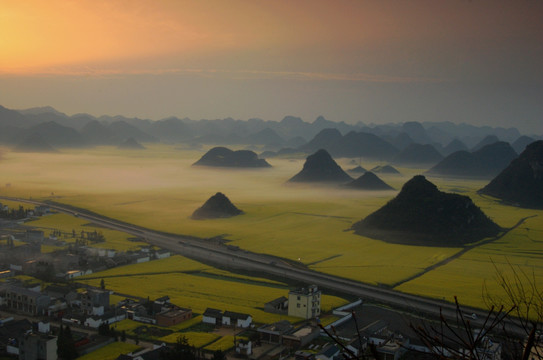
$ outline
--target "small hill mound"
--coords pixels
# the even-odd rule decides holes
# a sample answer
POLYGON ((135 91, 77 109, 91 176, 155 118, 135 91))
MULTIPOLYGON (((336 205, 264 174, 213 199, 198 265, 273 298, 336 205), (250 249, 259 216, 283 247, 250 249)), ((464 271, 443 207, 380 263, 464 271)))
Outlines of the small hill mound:
POLYGON ((395 190, 379 178, 378 176, 371 172, 365 172, 365 173, 353 181, 347 184, 346 186, 352 188, 363 190, 395 190))
POLYGON ((350 172, 355 173, 363 173, 367 172, 367 170, 359 165, 355 167, 347 170, 350 172))
POLYGON ((395 243, 430 246, 460 246, 489 237, 495 236, 500 232, 501 228, 491 220, 466 196, 442 192, 422 175, 417 175, 404 184, 399 194, 384 206, 364 219, 356 223, 352 227, 356 234, 395 243))
POLYGON ((218 192, 208 199, 201 207, 194 211, 194 212, 190 218, 199 220, 203 219, 224 218, 232 217, 244 213, 234 205, 232 203, 225 195, 220 192, 218 192))
POLYGON ((119 144, 118 148, 120 149, 137 150, 146 149, 145 146, 142 145, 133 138, 131 137, 125 141, 120 144, 119 144))
POLYGON ((24 138, 22 141, 17 144, 13 150, 15 152, 24 152, 28 153, 32 152, 43 153, 54 153, 59 152, 54 148, 39 135, 38 134, 34 134, 24 138))
POLYGON ((233 151, 224 147, 213 147, 196 162, 192 165, 201 166, 226 167, 253 168, 270 167, 272 166, 264 159, 259 159, 257 154, 255 152, 248 150, 243 150, 233 151))
POLYGON ((348 174, 344 172, 338 164, 337 164, 326 150, 322 149, 307 157, 302 170, 288 181, 293 182, 332 183, 344 183, 353 180, 348 174))
POLYGON ((396 169, 393 167, 389 165, 385 165, 383 166, 377 166, 371 169, 370 171, 374 173, 387 174, 395 174, 397 175, 401 173, 396 169))
POLYGON ((517 154, 509 144, 505 142, 497 142, 486 146, 481 149, 472 153, 465 151, 458 151, 448 156, 429 170, 428 173, 436 175, 461 177, 484 178, 494 177, 506 167, 508 166, 511 161, 517 157, 517 154))
POLYGON ((405 149, 395 156, 393 162, 397 164, 412 165, 433 165, 437 163, 443 159, 443 156, 430 144, 426 144, 424 145, 416 143, 411 143, 413 144, 408 145, 405 149))
POLYGON ((523 207, 530 208, 543 209, 543 140, 539 140, 528 145, 518 158, 512 161, 508 167, 506 168, 487 185, 483 189, 479 190, 479 193, 499 198, 508 203, 517 204, 523 207))

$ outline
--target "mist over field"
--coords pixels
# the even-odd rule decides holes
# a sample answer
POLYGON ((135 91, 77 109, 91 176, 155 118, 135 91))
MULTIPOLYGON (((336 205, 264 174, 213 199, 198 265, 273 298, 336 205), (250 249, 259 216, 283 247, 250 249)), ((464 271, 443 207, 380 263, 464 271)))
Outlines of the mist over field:
MULTIPOLYGON (((462 295, 465 302, 477 306, 481 304, 480 290, 483 283, 491 284, 495 271, 492 263, 505 265, 509 262, 542 275, 541 252, 537 243, 530 240, 541 231, 537 219, 526 220, 526 226, 513 231, 501 239, 470 252, 458 259, 405 283, 404 280, 453 255, 462 249, 447 247, 432 247, 392 244, 359 236, 348 230, 353 224, 381 207, 394 197, 405 182, 426 169, 399 167, 401 175, 379 175, 396 190, 373 192, 347 189, 340 186, 295 184, 286 181, 302 169, 304 159, 269 158, 272 168, 254 169, 234 169, 191 166, 205 151, 184 150, 172 145, 149 145, 148 149, 128 152, 109 147, 80 150, 63 150, 59 153, 49 154, 6 152, 2 164, 0 195, 18 196, 26 198, 47 199, 84 208, 106 216, 153 229, 205 238, 219 236, 246 250, 279 256, 306 264, 309 268, 370 283, 391 285, 400 284, 402 290, 441 298, 450 294, 462 295), (191 220, 190 215, 216 192, 223 192, 244 214, 229 219, 191 220), (526 252, 531 252, 533 256, 525 257, 526 252)), ((474 193, 487 181, 444 178, 429 178, 443 190, 467 195, 501 227, 511 227, 520 219, 541 212, 499 205, 474 193)), ((350 159, 338 159, 338 163, 345 169, 356 166, 350 159)), ((358 159, 364 167, 369 168, 383 163, 358 159)))

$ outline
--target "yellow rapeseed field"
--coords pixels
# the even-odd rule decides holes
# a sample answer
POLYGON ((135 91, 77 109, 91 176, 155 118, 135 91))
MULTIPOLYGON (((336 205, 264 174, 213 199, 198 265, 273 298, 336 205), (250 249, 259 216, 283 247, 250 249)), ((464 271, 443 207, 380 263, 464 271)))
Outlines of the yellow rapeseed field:
MULTIPOLYGON (((65 151, 59 154, 4 153, 0 184, 11 184, 0 188, 0 194, 52 200, 88 209, 104 215, 146 227, 173 233, 208 237, 221 235, 236 245, 248 250, 276 255, 300 262, 313 269, 374 284, 396 284, 457 253, 459 248, 427 247, 389 244, 355 235, 348 230, 352 224, 379 208, 395 196, 402 185, 414 175, 424 173, 424 169, 399 168, 401 176, 382 175, 382 179, 397 190, 374 193, 344 189, 286 185, 286 181, 302 168, 303 159, 269 159, 273 167, 268 169, 211 169, 191 166, 204 152, 180 150, 174 146, 149 144, 147 150, 130 153, 120 151, 112 147, 65 151), (235 218, 199 221, 190 219, 192 212, 219 190, 246 213, 235 218)), ((428 177, 442 190, 470 196, 481 209, 501 226, 510 228, 525 216, 537 216, 497 241, 475 249, 443 266, 398 287, 402 291, 449 299, 454 295, 462 295, 470 305, 481 305, 481 288, 485 282, 493 293, 499 290, 493 279, 496 270, 492 262, 510 262, 523 271, 534 272, 541 279, 543 258, 540 245, 543 238, 541 225, 542 211, 519 209, 499 204, 495 200, 475 194, 489 181, 436 178, 428 177)), ((184 285, 185 275, 144 275, 138 270, 133 271, 140 275, 116 279, 109 277, 108 282, 125 291, 139 281, 152 281, 152 290, 165 294, 184 285)), ((338 159, 343 168, 354 167, 348 160, 338 159)), ((187 293, 177 292, 178 300, 188 301, 187 293)), ((382 164, 361 162, 367 168, 382 164)), ((204 281, 199 276, 200 284, 211 283, 211 278, 204 281)), ((212 295, 208 303, 218 305, 212 295)), ((190 288, 193 280, 186 280, 190 288)))

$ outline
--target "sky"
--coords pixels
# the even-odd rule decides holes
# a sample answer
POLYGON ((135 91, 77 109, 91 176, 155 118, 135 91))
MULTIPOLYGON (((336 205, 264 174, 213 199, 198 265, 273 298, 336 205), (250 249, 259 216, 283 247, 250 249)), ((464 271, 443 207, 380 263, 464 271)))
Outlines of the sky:
POLYGON ((167 0, 0 0, 0 104, 13 110, 48 105, 68 114, 120 115, 158 120, 170 116, 213 119, 222 118, 280 120, 287 115, 298 116, 309 122, 321 115, 330 120, 369 124, 412 121, 445 121, 517 128, 526 133, 543 134, 543 0, 408 0, 353 0, 333 1, 311 0, 211 0, 201 1, 167 0))

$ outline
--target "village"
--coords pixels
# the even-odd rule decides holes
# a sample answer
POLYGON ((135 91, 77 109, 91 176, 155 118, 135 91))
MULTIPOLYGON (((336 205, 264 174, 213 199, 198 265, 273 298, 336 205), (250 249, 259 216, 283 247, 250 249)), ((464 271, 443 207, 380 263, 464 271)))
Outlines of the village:
MULTIPOLYGON (((208 351, 203 347, 193 349, 196 358, 219 358, 323 360, 365 358, 386 359, 405 359, 429 356, 430 349, 414 335, 404 316, 366 304, 360 298, 332 311, 336 320, 328 324, 321 324, 321 289, 310 284, 290 290, 280 297, 264 303, 264 311, 300 319, 295 322, 284 320, 272 323, 255 323, 251 314, 232 311, 226 307, 222 309, 208 308, 201 314, 196 314, 184 304, 173 304, 168 296, 139 298, 130 294, 117 294, 108 288, 103 279, 100 287, 93 287, 77 282, 79 277, 114 267, 163 259, 172 255, 167 250, 145 247, 138 251, 122 252, 87 245, 104 242, 103 236, 97 231, 65 233, 53 230, 49 236, 42 230, 24 226, 25 219, 48 215, 51 209, 41 206, 34 209, 13 211, 4 205, 0 205, 3 216, 0 220, 0 245, 2 249, 0 296, 0 353, 6 356, 21 359, 51 359, 66 358, 64 350, 65 342, 59 340, 67 327, 71 334, 71 345, 79 356, 90 354, 115 342, 130 342, 138 346, 136 350, 119 355, 118 359, 157 359, 176 343, 172 342, 156 341, 157 336, 176 335, 182 339, 185 330, 217 333, 233 337, 231 344, 223 351, 208 351), (56 252, 54 257, 41 252, 41 246, 49 244, 62 244, 66 238, 72 238, 70 245, 65 250, 56 252), (133 331, 117 330, 117 325, 126 319, 140 323, 133 331), (110 300, 113 295, 124 298, 114 303, 110 300), (179 332, 175 330, 187 323, 187 328, 179 332)), ((501 359, 502 344, 488 340, 480 351, 488 360, 501 359)))

